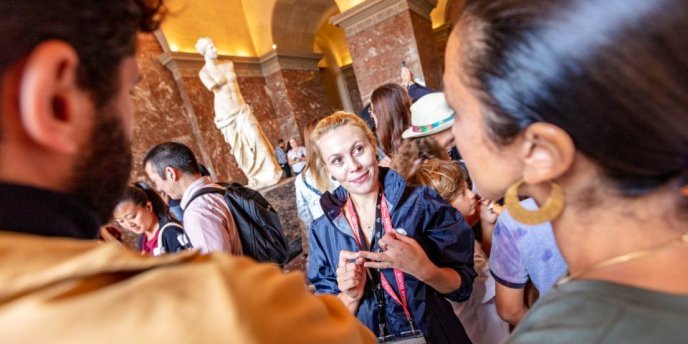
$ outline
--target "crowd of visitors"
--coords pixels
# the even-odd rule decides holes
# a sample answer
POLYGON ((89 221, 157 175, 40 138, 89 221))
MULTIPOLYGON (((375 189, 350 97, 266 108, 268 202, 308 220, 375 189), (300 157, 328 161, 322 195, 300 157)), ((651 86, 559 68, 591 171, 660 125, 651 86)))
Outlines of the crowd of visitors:
POLYGON ((306 274, 282 272, 278 264, 255 262, 256 244, 269 256, 271 235, 280 235, 280 225, 272 208, 257 192, 212 178, 187 145, 169 141, 151 147, 141 161, 131 161, 132 107, 129 94, 139 78, 135 57, 137 32, 155 32, 167 13, 163 2, 151 0, 91 1, 0 0, 0 37, 10 48, 0 54, 0 187, 0 329, 6 342, 117 342, 125 333, 147 342, 344 343, 404 342, 411 343, 610 343, 683 342, 688 335, 688 69, 688 3, 677 0, 469 0, 448 39, 442 92, 419 85, 405 65, 400 69, 401 84, 383 84, 372 92, 369 111, 361 116, 340 111, 308 122, 302 136, 278 141, 274 153, 285 175, 293 181, 307 263, 306 274), (116 227, 137 236, 137 252, 115 242, 123 240, 116 227), (143 169, 149 181, 128 184, 133 162, 143 169), (247 240, 246 225, 272 227, 247 240), (231 195, 263 210, 251 212, 230 201, 231 195))

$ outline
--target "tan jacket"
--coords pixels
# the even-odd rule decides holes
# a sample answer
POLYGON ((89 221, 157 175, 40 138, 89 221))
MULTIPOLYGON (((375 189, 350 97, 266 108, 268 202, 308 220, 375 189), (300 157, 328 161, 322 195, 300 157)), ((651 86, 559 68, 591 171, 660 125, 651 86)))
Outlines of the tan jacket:
POLYGON ((282 274, 277 267, 223 254, 199 255, 195 250, 158 257, 143 256, 117 245, 67 239, 42 237, 0 232, 0 337, 2 342, 13 343, 105 343, 109 342, 192 343, 375 343, 375 337, 333 296, 314 296, 304 288, 304 276, 300 273, 282 274))

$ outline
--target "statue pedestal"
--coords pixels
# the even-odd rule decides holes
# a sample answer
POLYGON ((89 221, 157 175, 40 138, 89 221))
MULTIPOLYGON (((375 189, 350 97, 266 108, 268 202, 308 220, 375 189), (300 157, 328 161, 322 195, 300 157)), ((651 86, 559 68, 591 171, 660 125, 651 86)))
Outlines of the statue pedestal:
MULTIPOLYGON (((306 246, 308 242, 302 243, 302 231, 303 225, 299 219, 296 206, 294 180, 295 176, 290 178, 282 179, 275 185, 259 189, 258 190, 277 211, 288 242, 290 246, 290 253, 295 254, 299 251, 304 243, 306 246)), ((299 253, 290 263, 285 266, 285 270, 304 270, 305 262, 303 258, 303 254, 299 253)))

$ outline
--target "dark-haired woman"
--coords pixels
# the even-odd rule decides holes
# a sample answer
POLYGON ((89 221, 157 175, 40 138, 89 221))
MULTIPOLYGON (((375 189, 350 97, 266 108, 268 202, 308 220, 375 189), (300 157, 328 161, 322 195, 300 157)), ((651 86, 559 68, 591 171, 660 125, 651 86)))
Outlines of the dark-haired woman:
POLYGON ((155 256, 167 253, 174 253, 193 248, 181 225, 176 222, 170 215, 167 207, 157 193, 145 184, 139 182, 136 186, 128 186, 124 194, 114 209, 113 216, 118 225, 129 231, 141 236, 141 253, 146 255, 155 256))
POLYGON ((411 99, 404 88, 396 84, 385 84, 374 90, 371 96, 371 109, 370 113, 374 120, 376 128, 375 132, 382 150, 390 159, 395 155, 402 143, 402 134, 410 125, 410 113, 411 99))
POLYGON ((510 343, 685 343, 688 336, 688 134, 688 4, 683 0, 492 0, 469 2, 448 43, 446 56, 445 93, 457 116, 453 129, 455 140, 480 194, 494 200, 505 194, 505 206, 514 220, 531 225, 551 220, 556 241, 570 273, 538 301, 516 328, 510 343), (526 210, 518 204, 519 195, 533 197, 540 209, 526 210))

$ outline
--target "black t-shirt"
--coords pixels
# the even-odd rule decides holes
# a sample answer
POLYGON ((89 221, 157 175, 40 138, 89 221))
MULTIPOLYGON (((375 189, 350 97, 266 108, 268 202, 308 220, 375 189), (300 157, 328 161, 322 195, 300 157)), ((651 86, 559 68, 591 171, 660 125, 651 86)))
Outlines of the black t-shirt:
MULTIPOLYGON (((151 254, 155 256, 167 253, 174 253, 193 248, 181 225, 169 219, 161 218, 160 221, 160 232, 156 233, 157 237, 155 241, 160 240, 151 254)), ((145 236, 142 236, 141 241, 141 247, 145 252, 145 236)))

